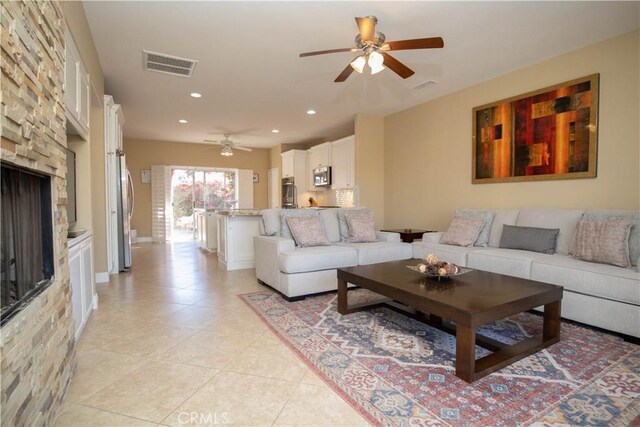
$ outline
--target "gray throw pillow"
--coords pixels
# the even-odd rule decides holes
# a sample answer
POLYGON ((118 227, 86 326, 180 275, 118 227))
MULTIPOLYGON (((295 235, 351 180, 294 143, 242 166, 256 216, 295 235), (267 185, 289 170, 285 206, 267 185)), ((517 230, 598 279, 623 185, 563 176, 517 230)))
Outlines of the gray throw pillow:
POLYGON ((499 246, 501 248, 518 249, 549 254, 553 254, 555 251, 557 238, 561 229, 552 229, 532 227, 514 226, 504 224, 499 246))

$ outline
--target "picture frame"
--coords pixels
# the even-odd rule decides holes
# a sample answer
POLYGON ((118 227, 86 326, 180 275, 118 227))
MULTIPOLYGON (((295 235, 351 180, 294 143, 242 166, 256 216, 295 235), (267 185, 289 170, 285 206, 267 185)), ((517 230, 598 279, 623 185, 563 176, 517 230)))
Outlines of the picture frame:
POLYGON ((596 178, 598 127, 599 73, 584 77, 473 108, 472 115, 472 184, 583 178, 596 178))
POLYGON ((258 173, 254 173, 253 176, 253 183, 259 183, 259 175, 258 173))

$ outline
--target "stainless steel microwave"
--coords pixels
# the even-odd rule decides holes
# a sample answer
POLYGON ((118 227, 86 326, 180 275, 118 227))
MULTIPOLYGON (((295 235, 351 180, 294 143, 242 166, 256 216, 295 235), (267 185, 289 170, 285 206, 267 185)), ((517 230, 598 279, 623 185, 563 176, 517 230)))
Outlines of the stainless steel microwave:
POLYGON ((323 167, 313 169, 313 183, 314 187, 326 187, 331 185, 331 166, 325 166, 323 167))

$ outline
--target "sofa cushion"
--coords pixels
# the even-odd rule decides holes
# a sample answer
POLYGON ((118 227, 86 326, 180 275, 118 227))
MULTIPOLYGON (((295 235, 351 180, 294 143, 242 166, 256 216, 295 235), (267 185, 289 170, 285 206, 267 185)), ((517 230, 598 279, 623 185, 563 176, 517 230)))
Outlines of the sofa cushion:
POLYGON ((290 229, 285 220, 290 217, 307 217, 318 216, 318 210, 312 209, 282 209, 280 212, 280 231, 283 238, 293 239, 290 229))
POLYGON ((327 238, 321 220, 317 215, 313 217, 290 217, 286 218, 286 222, 297 245, 301 247, 328 246, 331 244, 327 238))
POLYGON ((365 265, 384 262, 411 259, 412 257, 412 248, 410 243, 394 242, 380 241, 382 242, 360 243, 340 243, 338 246, 356 250, 358 255, 358 265, 365 265))
POLYGON ((495 216, 494 212, 484 210, 466 209, 459 209, 455 211, 454 216, 470 217, 474 217, 481 218, 485 223, 476 240, 473 245, 486 247, 488 244, 493 221, 495 216))
POLYGON ((639 290, 640 280, 640 274, 632 269, 617 267, 612 265, 593 263, 576 259, 570 256, 557 255, 541 257, 533 261, 531 269, 531 279, 563 286, 567 290, 598 297, 602 297, 637 305, 640 305, 640 294, 639 290))
POLYGON ((358 253, 354 248, 335 245, 330 246, 322 246, 302 248, 297 248, 294 250, 281 253, 279 257, 279 268, 282 273, 296 273, 318 271, 358 265, 358 253))
POLYGON ((625 218, 599 221, 583 218, 578 224, 574 235, 573 250, 572 252, 574 256, 582 260, 587 261, 610 264, 625 268, 630 266, 629 251, 629 236, 632 223, 631 219, 625 218))
POLYGON ((631 220, 633 224, 632 225, 629 240, 629 252, 631 264, 637 266, 640 255, 640 212, 629 210, 615 210, 594 209, 587 211, 586 216, 588 219, 595 220, 627 218, 631 220))
POLYGON ((504 224, 505 225, 515 225, 518 218, 519 210, 509 210, 506 209, 502 210, 494 210, 494 217, 491 228, 488 246, 496 248, 499 247, 501 237, 504 224))
POLYGON ((261 212, 264 230, 264 235, 271 236, 280 236, 280 208, 275 208, 273 209, 263 209, 261 212))
POLYGON ((549 254, 554 254, 559 229, 550 229, 534 227, 527 227, 504 225, 499 248, 519 249, 549 254))
POLYGON ((340 240, 345 243, 349 238, 349 233, 348 226, 345 215, 349 213, 362 212, 370 212, 369 208, 363 207, 355 207, 351 208, 338 208, 338 215, 340 235, 340 240))
POLYGON ((531 265, 534 260, 553 256, 530 251, 511 249, 500 249, 486 248, 486 249, 470 252, 467 257, 468 261, 467 267, 497 273, 524 278, 530 278, 531 265))
POLYGON ((556 248, 556 252, 567 255, 573 238, 573 234, 578 222, 583 214, 582 210, 559 209, 545 208, 522 208, 519 213, 516 225, 543 228, 559 228, 560 230, 557 241, 556 248))
POLYGON ((480 250, 484 250, 484 248, 478 247, 464 247, 424 241, 422 242, 416 242, 412 243, 413 251, 413 258, 423 259, 427 255, 433 253, 441 260, 458 265, 463 267, 468 265, 468 254, 480 250))
POLYGON ((332 243, 336 243, 340 241, 340 232, 338 216, 338 209, 333 208, 329 209, 324 209, 320 210, 319 214, 323 224, 328 240, 332 243))
POLYGON ((374 225, 373 214, 369 212, 359 212, 357 213, 349 213, 345 215, 349 230, 349 235, 348 242, 353 243, 360 243, 373 242, 377 241, 376 232, 375 234, 374 225))
POLYGON ((473 246, 473 245, 484 226, 485 222, 482 218, 474 217, 470 217, 454 216, 450 224, 449 228, 442 236, 440 243, 461 246, 473 246))

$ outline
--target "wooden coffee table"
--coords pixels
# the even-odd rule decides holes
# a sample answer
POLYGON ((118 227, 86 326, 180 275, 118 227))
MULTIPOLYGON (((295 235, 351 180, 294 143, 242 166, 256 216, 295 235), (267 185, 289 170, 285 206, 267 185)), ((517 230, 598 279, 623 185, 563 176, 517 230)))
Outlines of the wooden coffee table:
POLYGON ((441 282, 427 277, 405 266, 418 264, 419 260, 405 260, 384 263, 342 268, 337 270, 338 286, 338 312, 343 315, 375 307, 386 306, 405 313, 456 336, 456 376, 470 383, 551 345, 560 340, 562 287, 530 280, 477 270, 472 271, 441 282), (475 333, 475 328, 525 311, 544 304, 543 333, 512 345, 508 345, 475 333), (368 289, 390 299, 379 302, 349 306, 347 299, 347 282, 368 289), (475 361, 475 344, 494 352, 475 361), (455 322, 455 327, 448 327, 442 319, 455 322))

